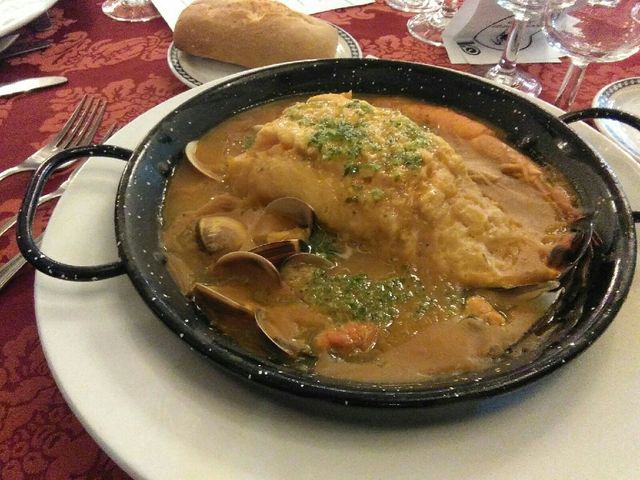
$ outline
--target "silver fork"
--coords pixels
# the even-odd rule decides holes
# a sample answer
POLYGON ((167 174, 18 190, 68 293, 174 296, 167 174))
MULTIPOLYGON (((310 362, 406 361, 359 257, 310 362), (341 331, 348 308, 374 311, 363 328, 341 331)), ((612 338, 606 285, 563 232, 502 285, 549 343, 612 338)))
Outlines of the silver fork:
MULTIPOLYGON (((22 172, 37 169, 45 161, 56 153, 67 148, 87 145, 91 143, 102 120, 106 107, 106 100, 85 95, 60 131, 45 145, 19 164, 0 172, 0 181, 12 175, 22 172)), ((69 165, 71 161, 60 166, 60 170, 69 165)))
MULTIPOLYGON (((87 160, 87 158, 75 160, 78 164, 75 169, 67 179, 60 184, 58 188, 51 192, 40 197, 38 201, 38 206, 60 197, 66 190, 77 174, 79 169, 87 160)), ((0 236, 3 235, 17 223, 17 215, 15 215, 0 225, 0 236)), ((114 123, 109 129, 103 137, 101 143, 103 143, 115 133, 119 128, 118 124, 114 123)))
MULTIPOLYGON (((3 265, 0 268, 0 291, 14 277, 27 262, 22 255, 18 253, 3 265)), ((81 162, 64 182, 54 191, 39 198, 38 206, 39 205, 59 197, 63 194, 79 172, 82 165, 88 159, 84 158, 81 162)), ((100 142, 103 143, 113 135, 119 128, 118 124, 113 124, 100 142)), ((3 229, 0 235, 3 234, 17 222, 17 216, 16 216, 3 224, 0 229, 3 229)), ((34 239, 35 243, 40 247, 44 233, 42 233, 34 239)))
MULTIPOLYGON (((3 265, 0 268, 0 290, 2 290, 7 283, 18 273, 27 262, 25 258, 20 254, 18 253, 3 265)), ((37 245, 40 246, 42 241, 43 233, 34 239, 34 240, 37 245)))

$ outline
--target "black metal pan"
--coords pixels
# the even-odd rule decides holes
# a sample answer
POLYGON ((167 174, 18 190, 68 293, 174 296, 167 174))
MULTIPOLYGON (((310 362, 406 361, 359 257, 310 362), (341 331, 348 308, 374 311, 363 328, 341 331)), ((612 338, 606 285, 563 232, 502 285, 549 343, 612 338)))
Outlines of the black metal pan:
MULTIPOLYGON (((54 277, 82 281, 98 280, 126 273, 151 309, 166 325, 198 351, 240 376, 290 393, 352 404, 375 406, 421 406, 498 394, 521 386, 547 374, 582 352, 607 328, 621 306, 630 287, 636 260, 636 240, 633 214, 615 176, 607 164, 562 121, 521 96, 481 80, 446 69, 401 62, 360 59, 339 59, 286 64, 250 72, 219 83, 182 104, 156 125, 134 151, 111 146, 81 147, 58 154, 37 171, 28 189, 19 219, 18 240, 23 255, 39 270, 54 277), (537 328, 556 327, 540 346, 527 354, 505 359, 499 369, 418 384, 376 385, 318 378, 287 367, 268 358, 257 358, 211 327, 209 321, 179 291, 166 270, 159 232, 164 192, 174 165, 183 160, 184 146, 224 120, 244 110, 285 96, 351 91, 358 93, 403 95, 450 107, 505 131, 509 143, 536 161, 557 168, 573 186, 584 209, 593 213, 596 242, 589 257, 581 262, 558 302, 537 328), (120 182, 115 207, 115 224, 120 260, 110 265, 80 267, 61 264, 43 254, 33 242, 31 227, 38 197, 51 173, 63 162, 88 155, 107 156, 129 161, 120 182)), ((632 123, 638 120, 626 117, 622 120, 632 123)))

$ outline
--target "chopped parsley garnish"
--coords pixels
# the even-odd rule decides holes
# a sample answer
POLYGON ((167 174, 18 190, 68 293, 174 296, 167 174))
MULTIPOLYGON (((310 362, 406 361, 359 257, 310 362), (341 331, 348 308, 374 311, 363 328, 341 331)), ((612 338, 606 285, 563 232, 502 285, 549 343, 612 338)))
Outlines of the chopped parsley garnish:
POLYGON ((314 131, 309 140, 309 145, 317 148, 323 160, 341 159, 354 160, 359 157, 362 152, 363 144, 367 138, 367 134, 365 126, 359 123, 353 124, 343 120, 337 120, 329 118, 323 120, 314 126, 314 131))
POLYGON ((339 251, 337 244, 337 240, 336 236, 328 232, 318 225, 316 225, 312 232, 309 241, 311 247, 314 254, 320 255, 326 258, 331 258, 337 255, 339 251))
POLYGON ((371 322, 384 326, 390 325, 400 314, 400 305, 410 301, 414 302, 415 313, 423 314, 431 303, 431 299, 425 295, 423 286, 417 277, 411 275, 406 277, 394 277, 382 280, 372 280, 365 274, 350 275, 342 274, 334 274, 322 269, 316 269, 311 277, 309 284, 303 289, 302 294, 305 301, 316 305, 338 322, 344 322, 353 320, 371 322))
POLYGON ((255 134, 253 135, 248 135, 243 138, 242 145, 243 149, 247 150, 253 146, 255 142, 256 138, 255 134))
POLYGON ((364 101, 356 99, 353 99, 345 105, 345 108, 356 110, 363 113, 367 114, 373 112, 373 107, 368 103, 364 101))
POLYGON ((296 104, 285 111, 286 118, 309 130, 308 145, 317 151, 317 158, 323 161, 342 162, 344 176, 367 177, 379 172, 390 175, 397 175, 398 171, 419 169, 424 163, 422 150, 431 150, 434 145, 430 131, 419 125, 397 111, 388 109, 374 107, 365 101, 354 99, 343 104, 335 105, 330 102, 319 101, 296 104))

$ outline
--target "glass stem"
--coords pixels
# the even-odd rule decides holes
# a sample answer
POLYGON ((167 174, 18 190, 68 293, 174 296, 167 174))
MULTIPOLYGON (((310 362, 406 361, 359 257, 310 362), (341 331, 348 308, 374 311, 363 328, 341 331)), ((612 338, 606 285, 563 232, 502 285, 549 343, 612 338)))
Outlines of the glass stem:
POLYGON ((448 24, 458 10, 459 6, 460 0, 443 0, 440 8, 434 15, 431 21, 432 26, 440 29, 444 29, 448 24))
POLYGON ((495 68, 496 72, 497 73, 511 76, 515 72, 517 63, 517 56, 527 27, 528 21, 522 18, 515 17, 507 36, 506 46, 502 53, 501 57, 495 68))
POLYGON ((441 8, 441 12, 443 17, 450 19, 454 16, 457 11, 458 11, 461 0, 443 0, 441 8))
POLYGON ((574 101, 585 74, 588 63, 578 62, 572 59, 571 63, 561 85, 555 100, 553 104, 564 110, 569 110, 574 101))

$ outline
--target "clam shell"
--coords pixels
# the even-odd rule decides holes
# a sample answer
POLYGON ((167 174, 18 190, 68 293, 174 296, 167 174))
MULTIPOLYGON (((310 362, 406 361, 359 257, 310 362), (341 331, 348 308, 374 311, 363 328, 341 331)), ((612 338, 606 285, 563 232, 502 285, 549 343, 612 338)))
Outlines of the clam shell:
POLYGON ((203 300, 215 306, 216 310, 234 314, 244 314, 253 317, 254 315, 255 307, 256 306, 233 299, 226 295, 218 291, 214 285, 200 283, 196 283, 193 288, 193 292, 194 298, 203 300))
POLYGON ((316 218, 315 213, 310 205, 303 201, 295 197, 282 197, 272 201, 264 207, 264 212, 253 227, 252 232, 253 237, 259 241, 270 242, 269 235, 282 236, 276 240, 294 239, 308 240, 311 234, 316 218))
POLYGON ((223 181, 223 177, 220 173, 216 172, 209 166, 199 161, 196 154, 198 141, 196 140, 188 143, 185 148, 185 155, 188 160, 193 167, 198 171, 204 175, 217 181, 221 182, 223 181))
POLYGON ((248 232, 246 226, 241 222, 231 217, 214 215, 207 215, 198 220, 196 228, 196 232, 201 245, 207 252, 216 254, 232 252, 240 249, 248 240, 248 232))
POLYGON ((255 253, 269 260, 275 267, 279 268, 283 263, 293 256, 310 251, 310 247, 304 240, 284 240, 260 245, 252 249, 250 252, 255 253))
POLYGON ((258 285, 264 288, 279 288, 281 285, 280 275, 274 264, 264 257, 254 252, 242 251, 237 251, 226 254, 219 258, 213 267, 211 273, 217 277, 224 279, 239 279, 249 285, 258 285))

